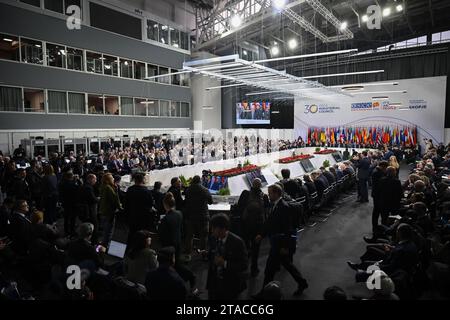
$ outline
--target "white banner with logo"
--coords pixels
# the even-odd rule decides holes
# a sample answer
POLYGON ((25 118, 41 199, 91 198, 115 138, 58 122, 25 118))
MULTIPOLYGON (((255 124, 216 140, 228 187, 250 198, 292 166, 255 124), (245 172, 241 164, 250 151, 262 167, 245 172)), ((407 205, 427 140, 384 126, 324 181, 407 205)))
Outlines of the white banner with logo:
POLYGON ((313 100, 301 98, 295 98, 295 121, 294 125, 296 137, 301 136, 306 141, 308 127, 371 126, 417 126, 418 132, 418 140, 423 144, 423 138, 431 139, 436 144, 444 141, 444 132, 446 88, 446 76, 438 77, 422 78, 392 81, 388 84, 378 85, 371 84, 366 86, 360 91, 347 92, 353 96, 335 95, 327 96, 320 100, 313 100))

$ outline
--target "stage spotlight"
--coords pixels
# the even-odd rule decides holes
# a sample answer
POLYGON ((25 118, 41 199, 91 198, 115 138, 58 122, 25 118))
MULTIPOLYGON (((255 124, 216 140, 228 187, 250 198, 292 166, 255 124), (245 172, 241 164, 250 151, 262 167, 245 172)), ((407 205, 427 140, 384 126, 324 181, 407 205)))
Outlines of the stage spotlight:
POLYGON ((271 48, 271 52, 272 56, 277 56, 279 53, 279 48, 278 46, 274 46, 271 48))
POLYGON ((237 15, 236 15, 231 18, 231 26, 235 28, 239 27, 241 25, 242 21, 241 17, 237 15))
POLYGON ((340 26, 340 30, 342 31, 346 29, 347 29, 348 24, 345 20, 344 22, 342 22, 340 26))
POLYGON ((391 9, 392 8, 388 7, 382 10, 384 11, 382 13, 383 17, 388 17, 391 13, 391 9))
POLYGON ((276 9, 280 10, 284 8, 286 4, 286 0, 272 0, 273 5, 276 9))
POLYGON ((289 49, 294 50, 296 47, 297 49, 298 44, 296 39, 294 37, 292 40, 291 38, 288 42, 289 49))
POLYGON ((396 6, 396 11, 399 12, 403 11, 403 6, 400 4, 396 6))

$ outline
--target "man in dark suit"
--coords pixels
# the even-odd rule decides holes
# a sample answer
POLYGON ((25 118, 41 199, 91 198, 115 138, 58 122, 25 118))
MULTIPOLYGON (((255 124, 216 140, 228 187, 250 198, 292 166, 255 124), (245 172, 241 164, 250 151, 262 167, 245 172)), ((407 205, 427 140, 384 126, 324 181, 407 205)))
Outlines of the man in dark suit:
POLYGON ((134 185, 128 188, 125 197, 124 209, 128 221, 129 231, 128 244, 137 231, 142 230, 153 230, 155 226, 155 218, 152 209, 154 204, 151 192, 145 185, 145 175, 137 172, 133 177, 134 181, 134 185))
POLYGON ((196 277, 194 273, 184 265, 181 261, 182 237, 183 218, 181 212, 175 209, 175 199, 171 193, 167 193, 163 200, 163 204, 165 216, 161 221, 158 229, 159 239, 162 247, 175 247, 175 263, 174 267, 177 272, 184 280, 189 282, 193 294, 197 290, 195 286, 196 282, 196 277))
POLYGON ((194 234, 198 234, 200 239, 200 249, 205 251, 207 243, 209 227, 209 216, 208 205, 213 203, 211 194, 206 188, 201 185, 201 180, 200 176, 194 176, 191 184, 184 194, 186 195, 184 212, 186 219, 186 252, 189 256, 192 251, 192 242, 194 234))
POLYGON ((387 225, 389 215, 396 215, 400 207, 400 202, 403 195, 403 191, 401 183, 397 177, 396 178, 397 170, 393 167, 389 166, 386 170, 386 176, 379 180, 379 188, 380 192, 379 197, 381 206, 380 207, 381 210, 382 224, 387 225))
POLYGON ((97 243, 98 239, 98 235, 97 231, 98 225, 98 214, 97 216, 99 199, 95 193, 94 187, 97 182, 97 177, 93 174, 88 174, 85 182, 81 190, 81 198, 80 202, 81 204, 81 208, 83 212, 80 216, 82 222, 89 222, 93 224, 94 228, 92 239, 92 243, 97 243))
POLYGON ((291 218, 289 206, 282 198, 282 190, 280 186, 276 185, 269 186, 269 198, 272 204, 269 213, 268 218, 265 223, 263 233, 257 236, 257 241, 261 241, 262 237, 269 237, 271 246, 268 259, 267 258, 263 287, 274 279, 275 274, 280 270, 280 264, 287 270, 298 284, 298 288, 293 295, 301 295, 308 286, 307 282, 302 276, 300 272, 293 263, 293 258, 296 248, 296 233, 291 218))
POLYGON ((13 211, 10 217, 9 236, 12 241, 12 248, 17 254, 21 255, 25 255, 29 248, 30 242, 32 239, 32 225, 29 219, 29 206, 26 200, 17 200, 13 211))
POLYGON ((159 250, 157 257, 158 257, 159 267, 155 270, 150 272, 147 276, 145 283, 148 297, 152 300, 185 300, 187 297, 187 290, 183 280, 174 268, 175 260, 175 248, 171 247, 166 247, 159 250))
POLYGON ((244 242, 241 238, 229 231, 229 217, 223 214, 217 214, 211 220, 211 228, 214 241, 211 242, 209 253, 209 266, 207 283, 208 295, 210 300, 236 300, 241 292, 246 289, 246 272, 248 268, 247 253, 244 242))
POLYGON ((29 201, 31 200, 31 196, 29 186, 27 181, 26 180, 27 174, 25 169, 19 169, 16 171, 16 175, 13 179, 10 187, 8 190, 8 197, 12 197, 16 200, 24 200, 29 201))
POLYGON ((184 201, 182 197, 181 192, 182 185, 181 180, 177 177, 175 177, 171 179, 171 186, 168 190, 168 192, 172 193, 175 199, 176 203, 176 209, 179 211, 183 211, 184 203, 184 201))
POLYGON ((281 172, 283 179, 281 181, 283 185, 284 190, 291 198, 296 199, 299 195, 300 191, 300 187, 297 181, 290 179, 290 170, 288 169, 282 169, 281 172))
POLYGON ((357 174, 358 182, 358 202, 364 203, 369 201, 368 196, 368 181, 370 174, 370 162, 367 156, 367 151, 363 151, 359 156, 356 163, 356 166, 358 170, 357 174))
POLYGON ((258 259, 260 247, 260 242, 255 241, 255 237, 262 232, 263 225, 266 218, 266 211, 269 205, 269 200, 267 196, 261 189, 261 181, 259 178, 255 178, 252 182, 252 187, 250 191, 244 190, 241 194, 237 206, 241 215, 242 227, 242 236, 251 255, 251 275, 255 276, 259 273, 258 264, 258 259))
POLYGON ((380 180, 385 176, 388 165, 387 161, 382 160, 374 170, 372 174, 372 190, 371 194, 373 198, 374 205, 372 215, 372 229, 375 237, 376 230, 378 225, 378 221, 381 213, 381 202, 380 195, 381 191, 380 186, 380 180))

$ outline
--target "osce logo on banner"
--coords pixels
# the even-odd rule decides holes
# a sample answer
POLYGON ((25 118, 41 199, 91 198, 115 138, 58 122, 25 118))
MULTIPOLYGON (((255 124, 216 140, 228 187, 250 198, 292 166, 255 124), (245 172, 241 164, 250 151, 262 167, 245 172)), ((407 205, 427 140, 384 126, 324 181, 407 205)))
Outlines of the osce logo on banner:
POLYGON ((352 103, 351 106, 351 111, 368 111, 373 109, 373 105, 372 102, 367 102, 363 103, 352 103))
POLYGON ((410 100, 409 103, 409 109, 417 109, 415 110, 426 109, 427 107, 427 102, 424 100, 410 100))

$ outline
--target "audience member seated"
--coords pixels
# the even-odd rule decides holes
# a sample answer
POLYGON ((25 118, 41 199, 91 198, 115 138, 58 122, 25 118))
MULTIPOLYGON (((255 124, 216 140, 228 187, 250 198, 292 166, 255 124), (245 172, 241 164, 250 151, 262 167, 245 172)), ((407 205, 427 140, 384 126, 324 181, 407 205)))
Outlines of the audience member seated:
POLYGON ((188 291, 187 291, 184 280, 179 275, 174 268, 175 262, 175 248, 171 247, 166 247, 159 250, 157 255, 158 259, 159 267, 155 270, 149 273, 146 278, 145 285, 148 296, 151 300, 186 300, 188 291))
POLYGON ((145 284, 145 280, 148 273, 149 272, 154 270, 159 266, 156 257, 156 252, 150 248, 152 240, 150 236, 150 232, 145 230, 140 230, 134 234, 124 261, 124 273, 126 278, 130 281, 141 284, 145 284))

